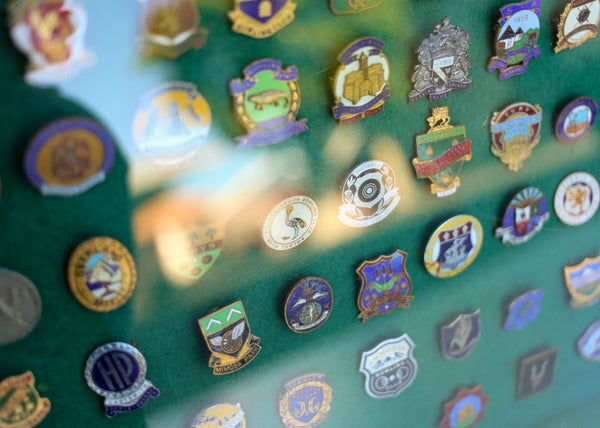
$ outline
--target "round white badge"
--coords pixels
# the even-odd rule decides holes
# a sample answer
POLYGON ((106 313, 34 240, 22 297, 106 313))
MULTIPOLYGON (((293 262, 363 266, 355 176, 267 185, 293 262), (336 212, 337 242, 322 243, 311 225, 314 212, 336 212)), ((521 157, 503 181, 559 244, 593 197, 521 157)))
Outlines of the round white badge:
POLYGON ((600 187, 596 179, 590 174, 583 172, 576 172, 569 175, 559 184, 554 197, 554 209, 559 219, 565 224, 573 226, 581 225, 591 219, 596 212, 598 208, 600 200, 600 187))
POLYGON ((318 218, 318 211, 316 202, 308 196, 294 196, 284 200, 271 210, 264 223, 263 230, 263 238, 266 244, 271 248, 277 250, 287 250, 296 247, 306 240, 311 234, 316 226, 318 218))

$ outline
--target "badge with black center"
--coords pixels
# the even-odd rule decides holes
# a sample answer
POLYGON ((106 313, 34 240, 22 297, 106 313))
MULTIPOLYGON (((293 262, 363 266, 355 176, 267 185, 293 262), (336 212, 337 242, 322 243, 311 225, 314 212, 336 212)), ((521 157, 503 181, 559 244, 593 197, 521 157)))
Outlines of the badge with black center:
POLYGON ((321 374, 308 374, 287 382, 285 386, 286 391, 279 403, 280 414, 282 421, 286 428, 313 428, 320 424, 326 417, 330 409, 330 405, 332 400, 332 388, 324 381, 325 375, 321 374))
POLYGON ((552 382, 556 363, 558 347, 554 347, 524 359, 521 363, 520 368, 518 384, 517 397, 522 398, 536 393, 550 386, 552 382))
POLYGON ((107 417, 112 418, 118 413, 131 412, 141 408, 150 397, 155 397, 159 396, 159 390, 149 381, 145 378, 147 369, 145 359, 139 350, 133 346, 123 342, 111 342, 96 348, 88 358, 84 370, 84 376, 90 389, 99 395, 104 397, 104 404, 107 417))
POLYGON ((403 334, 401 337, 385 340, 372 349, 362 353, 360 368, 360 372, 365 375, 365 390, 370 397, 378 399, 395 397, 407 388, 413 381, 417 373, 417 363, 412 354, 412 351, 415 345, 407 334, 403 334))
POLYGON ((266 245, 275 250, 287 250, 295 247, 299 245, 303 242, 311 235, 315 228, 318 220, 318 210, 316 202, 308 196, 293 196, 281 202, 271 210, 264 223, 263 228, 263 238, 266 245))
POLYGON ((441 331, 441 345, 444 357, 451 360, 463 360, 474 348, 480 337, 480 309, 471 314, 461 314, 452 322, 448 325, 443 325, 441 331))
POLYGON ((18 376, 13 376, 3 379, 0 383, 0 427, 5 428, 29 428, 40 424, 50 411, 51 405, 48 398, 41 397, 35 387, 35 379, 31 371, 28 371, 18 376))
POLYGON ((507 331, 516 331, 520 330, 537 318, 539 314, 542 299, 545 293, 544 290, 539 289, 527 292, 515 299, 509 306, 509 313, 504 325, 504 329, 507 331))
POLYGON ((495 236, 502 239, 502 244, 516 245, 525 243, 542 229, 544 224, 549 218, 547 207, 546 199, 542 192, 536 187, 527 187, 518 192, 512 199, 506 209, 503 219, 502 226, 495 230, 495 236))
POLYGON ((596 303, 600 297, 600 256, 596 257, 586 258, 580 263, 572 266, 564 266, 564 275, 566 284, 568 291, 571 296, 570 306, 576 308, 583 308, 588 307, 596 303))
POLYGON ((234 32, 240 33, 253 38, 262 39, 272 35, 290 23, 294 18, 294 11, 297 5, 290 0, 235 0, 235 7, 233 11, 228 12, 228 16, 233 23, 232 28, 234 32))
POLYGON ((483 419, 488 398, 482 391, 481 385, 471 389, 461 388, 455 398, 444 405, 444 416, 440 424, 440 428, 472 428, 479 420, 483 419))
POLYGON ((600 201, 600 187, 596 179, 591 175, 584 172, 576 172, 569 175, 561 181, 555 193, 554 200, 554 206, 555 212, 559 219, 565 224, 573 226, 577 226, 585 223, 591 219, 597 211, 600 201))
POLYGON ((592 361, 600 361, 600 320, 596 320, 588 327, 582 336, 577 342, 577 347, 581 356, 586 359, 592 361))
POLYGON ((287 297, 284 308, 284 317, 289 328, 296 333, 307 333, 315 330, 326 322, 331 313, 333 302, 333 294, 331 286, 322 278, 312 276, 304 278, 294 285, 287 297))
POLYGON ((597 34, 600 21, 600 0, 570 0, 567 4, 560 18, 557 34, 557 43, 554 50, 555 54, 564 49, 572 49, 579 46, 589 39, 594 38, 597 34))
POLYGON ((330 0, 330 6, 334 14, 346 14, 363 12, 364 11, 377 6, 381 3, 382 0, 330 0))
POLYGON ((568 144, 572 144, 578 142, 586 136, 592 128, 595 122, 597 115, 597 105, 594 100, 588 97, 579 97, 569 103, 561 112, 557 121, 555 131, 556 136, 561 143, 568 144))
POLYGON ((233 405, 229 404, 217 404, 219 405, 212 406, 202 411, 193 421, 191 428, 246 428, 245 413, 241 408, 240 404, 233 405))

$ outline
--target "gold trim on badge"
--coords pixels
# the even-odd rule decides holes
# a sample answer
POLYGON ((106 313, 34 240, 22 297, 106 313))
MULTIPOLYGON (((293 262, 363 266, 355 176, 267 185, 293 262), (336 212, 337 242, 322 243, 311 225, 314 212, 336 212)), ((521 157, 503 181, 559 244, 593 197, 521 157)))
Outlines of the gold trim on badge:
POLYGON ((31 371, 27 371, 21 375, 8 377, 0 382, 0 427, 10 427, 17 428, 32 427, 38 425, 46 416, 50 412, 51 405, 48 398, 41 397, 35 387, 35 379, 31 371))

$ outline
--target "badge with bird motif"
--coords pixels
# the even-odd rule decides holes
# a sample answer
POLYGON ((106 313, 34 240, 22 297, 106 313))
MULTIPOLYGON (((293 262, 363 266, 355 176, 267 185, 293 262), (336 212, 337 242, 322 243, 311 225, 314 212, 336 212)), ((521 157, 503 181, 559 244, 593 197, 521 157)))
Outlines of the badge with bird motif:
POLYGON ((479 339, 480 335, 480 309, 471 314, 460 314, 453 322, 448 325, 442 325, 441 345, 444 357, 451 360, 462 360, 472 351, 479 339))
POLYGON ((571 0, 565 7, 558 25, 557 42, 553 52, 557 53, 564 49, 572 49, 579 46, 589 39, 596 37, 598 30, 598 25, 600 22, 600 0, 571 0))
POLYGON ((522 398, 536 393, 550 386, 552 382, 556 363, 558 347, 554 347, 526 358, 521 362, 519 375, 517 397, 522 398))
POLYGON ((318 210, 316 202, 308 196, 293 196, 281 202, 271 210, 264 223, 263 228, 263 238, 267 246, 276 250, 287 250, 296 247, 306 240, 312 233, 316 226, 318 218, 318 210))
POLYGON ((312 276, 301 279, 290 291, 287 297, 284 309, 284 315, 286 323, 291 330, 297 333, 307 333, 315 330, 325 323, 331 313, 333 302, 333 294, 331 286, 322 278, 312 276))

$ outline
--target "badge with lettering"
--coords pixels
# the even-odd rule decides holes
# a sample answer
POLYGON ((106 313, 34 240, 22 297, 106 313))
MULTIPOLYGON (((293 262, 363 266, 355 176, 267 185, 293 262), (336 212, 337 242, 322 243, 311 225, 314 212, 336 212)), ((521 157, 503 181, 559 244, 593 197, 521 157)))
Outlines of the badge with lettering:
POLYGON ((595 37, 598 31, 598 25, 600 21, 600 0, 570 0, 567 4, 560 18, 557 35, 557 43, 554 49, 555 54, 566 48, 572 49, 582 44, 587 40, 595 37))
POLYGON ((471 428, 480 420, 484 418, 484 411, 489 397, 483 394, 481 385, 471 389, 461 388, 455 398, 444 405, 444 416, 440 426, 442 428, 471 428))
POLYGON ((597 320, 589 326, 586 330, 581 338, 577 342, 577 347, 579 351, 581 356, 586 359, 592 361, 600 361, 600 320, 597 320))
POLYGON ((375 260, 363 262, 356 271, 362 280, 357 303, 360 312, 358 317, 364 322, 377 315, 387 314, 395 308, 410 308, 410 302, 415 296, 410 295, 412 284, 405 267, 407 253, 397 250, 389 256, 384 255, 375 260))
POLYGON ((330 0, 330 5, 333 13, 337 14, 341 14, 358 13, 377 6, 381 3, 382 0, 330 0))
POLYGON ((460 314, 453 322, 448 325, 443 325, 441 331, 441 345, 444 357, 451 360, 462 360, 472 351, 479 339, 480 335, 480 309, 471 314, 460 314))
POLYGON ((542 118, 542 111, 539 105, 533 105, 525 102, 521 102, 510 105, 500 112, 494 112, 490 125, 492 137, 491 151, 496 156, 512 171, 517 171, 523 166, 523 162, 531 155, 532 149, 540 142, 540 129, 542 118))
POLYGON ((362 353, 360 365, 360 372, 365 375, 365 390, 370 397, 378 399, 394 397, 398 395, 408 387, 413 381, 416 376, 418 367, 415 359, 413 358, 412 351, 415 345, 406 333, 399 337, 386 340, 382 342, 372 349, 362 353))
POLYGON ((240 33, 253 38, 262 39, 272 35, 290 23, 294 18, 294 11, 297 4, 289 0, 235 0, 235 7, 233 11, 228 12, 228 16, 233 23, 232 28, 234 32, 240 33))
POLYGON ((41 423, 49 412, 51 407, 50 401, 46 398, 41 397, 35 387, 35 380, 31 371, 27 371, 21 375, 13 376, 3 379, 0 383, 0 427, 5 428, 18 428, 33 427, 41 423))
POLYGON ((192 428, 246 428, 246 422, 244 416, 244 411, 241 409, 240 404, 233 405, 229 404, 221 404, 212 406, 204 410, 197 416, 192 424, 192 428))
POLYGON ((427 178, 432 182, 430 191, 438 197, 444 197, 454 194, 460 185, 459 173, 465 161, 471 160, 471 141, 466 139, 465 125, 451 126, 448 107, 432 107, 431 116, 426 119, 430 128, 427 134, 417 135, 415 147, 417 157, 412 160, 418 178, 427 178))
POLYGON ((539 16, 541 12, 540 8, 541 0, 530 0, 519 3, 514 3, 503 6, 500 10, 502 16, 499 22, 499 30, 497 34, 495 44, 496 56, 492 57, 487 70, 491 72, 497 69, 500 71, 500 80, 523 74, 527 71, 528 63, 531 59, 536 58, 541 54, 538 42, 540 27, 539 16))
POLYGON ((210 351, 211 355, 208 365, 213 369, 213 375, 222 375, 234 372, 242 368, 252 361, 261 349, 259 344, 260 338, 250 333, 250 328, 242 302, 239 300, 198 320, 199 326, 210 351))
POLYGON ((569 103, 561 112, 556 124, 555 132, 558 139, 561 143, 568 144, 572 144, 578 142, 586 136, 592 128, 595 122, 597 114, 597 105, 594 100, 588 97, 579 97, 569 103))
POLYGON ((333 89, 335 100, 335 104, 333 108, 333 115, 340 125, 348 125, 366 117, 372 116, 384 110, 384 102, 389 99, 390 93, 389 83, 390 67, 388 59, 382 52, 384 43, 379 39, 369 37, 356 40, 346 47, 338 57, 338 61, 342 64, 338 69, 334 79, 333 89))
POLYGON ((502 239, 502 244, 516 245, 525 243, 533 236, 541 230, 544 224, 549 218, 547 207, 546 199, 542 192, 536 187, 527 187, 518 192, 512 199, 506 209, 501 227, 495 229, 495 236, 502 239))
POLYGON ((536 393, 550 386, 552 382, 557 356, 558 347, 554 347, 524 359, 521 363, 518 384, 517 398, 522 398, 536 393))
POLYGON ((285 384, 286 391, 279 403, 280 414, 282 421, 286 428, 311 428, 320 424, 326 417, 330 409, 330 405, 332 400, 332 389, 324 380, 325 374, 309 374, 293 379, 285 384))
POLYGON ((596 179, 591 175, 584 172, 576 172, 569 175, 561 181, 556 191, 554 198, 554 209, 559 219, 565 224, 573 226, 577 226, 585 223, 591 219, 597 211, 600 201, 600 187, 596 179))
POLYGON ((416 67, 411 79, 415 86, 409 94, 409 102, 413 103, 428 95, 430 101, 442 100, 448 97, 452 89, 467 90, 470 86, 472 78, 468 76, 468 71, 471 66, 470 56, 468 52, 470 36, 468 32, 450 24, 449 18, 445 17, 441 24, 436 24, 432 33, 428 38, 424 39, 417 52, 419 63, 416 67))
POLYGON ((545 293, 544 290, 538 289, 539 290, 528 291, 514 300, 509 307, 509 313, 504 324, 504 329, 507 331, 516 331, 520 330, 537 318, 539 314, 542 299, 545 293))
POLYGON ((271 210, 264 223, 263 228, 263 239, 266 245, 275 250, 283 251, 293 248, 301 244, 311 235, 315 228, 318 220, 318 210, 316 202, 311 198, 307 196, 293 196, 284 200, 271 210))
POLYGON ((146 380, 146 363, 145 359, 139 350, 133 346, 123 342, 109 342, 95 349, 87 359, 84 371, 84 376, 90 389, 99 395, 104 397, 104 404, 107 417, 112 418, 119 412, 124 413, 135 411, 143 406, 149 397, 158 397, 159 391, 150 381, 146 380))
POLYGON ((597 302, 600 296, 600 256, 592 258, 586 258, 580 263, 573 266, 564 266, 564 274, 565 280, 568 291, 571 295, 571 300, 570 305, 575 308, 584 308, 592 305, 597 302))
POLYGON ((330 285, 322 278, 313 276, 303 278, 291 289, 287 297, 284 308, 284 315, 286 323, 291 330, 297 333, 307 333, 315 330, 326 322, 331 312, 333 303, 333 293, 330 285))

